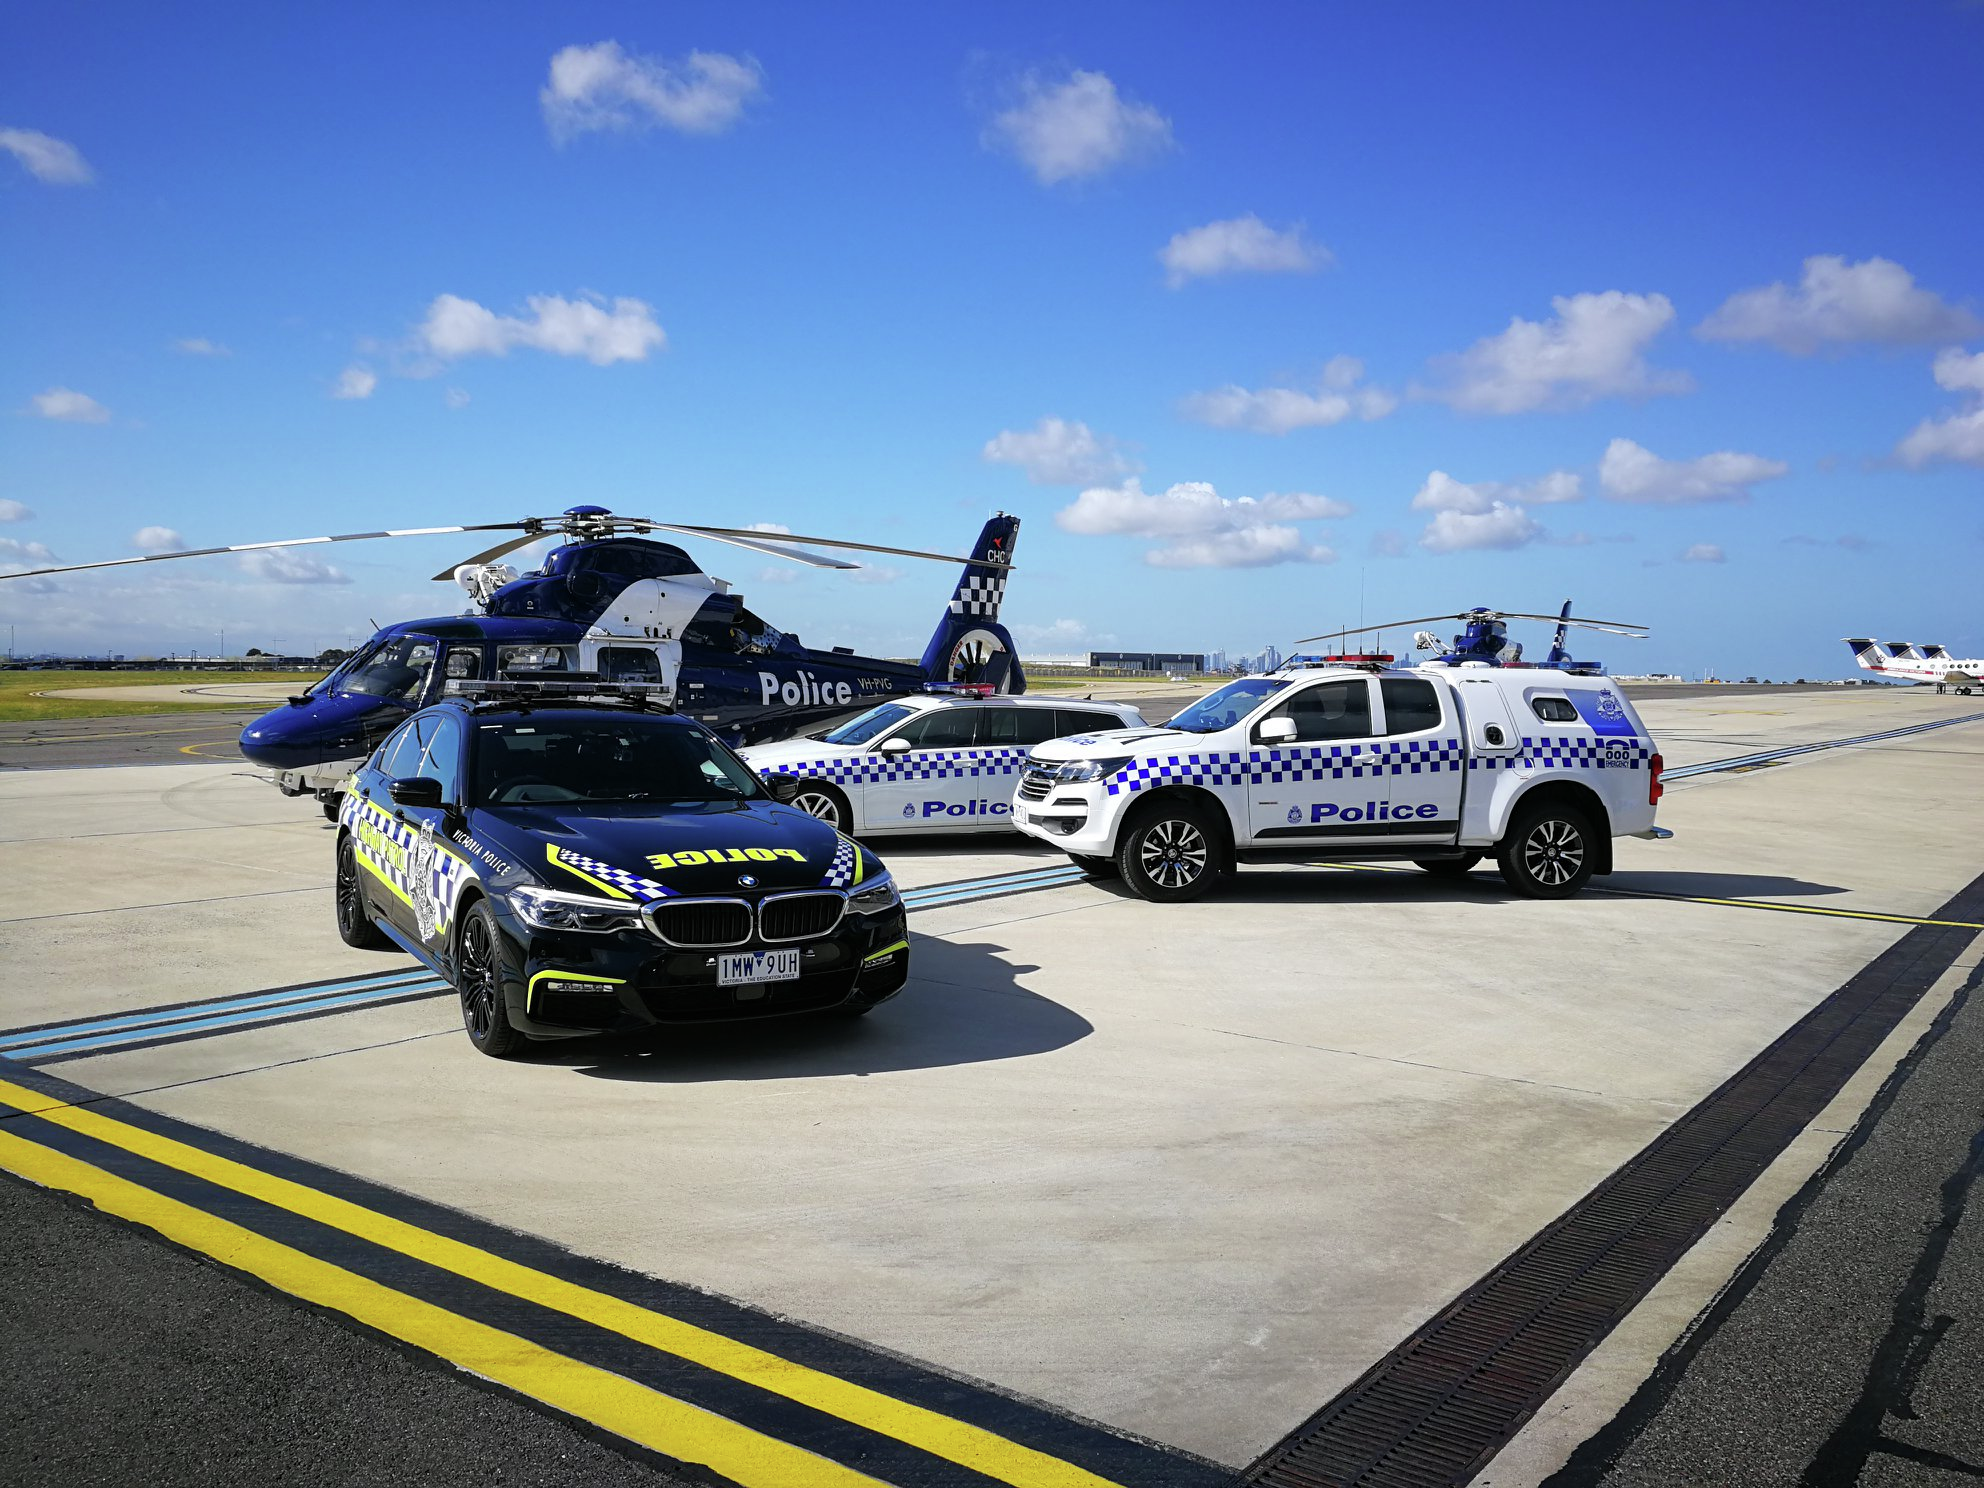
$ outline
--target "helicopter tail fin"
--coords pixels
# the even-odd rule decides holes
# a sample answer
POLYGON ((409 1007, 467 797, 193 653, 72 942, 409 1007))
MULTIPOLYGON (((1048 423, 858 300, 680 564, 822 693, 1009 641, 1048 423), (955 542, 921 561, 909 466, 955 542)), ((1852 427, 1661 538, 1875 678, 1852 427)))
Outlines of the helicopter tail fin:
POLYGON ((1025 690, 1025 678, 1009 632, 998 622, 1020 519, 1002 512, 986 522, 923 655, 921 665, 929 681, 939 683, 989 683, 1003 693, 1017 694, 1025 690))

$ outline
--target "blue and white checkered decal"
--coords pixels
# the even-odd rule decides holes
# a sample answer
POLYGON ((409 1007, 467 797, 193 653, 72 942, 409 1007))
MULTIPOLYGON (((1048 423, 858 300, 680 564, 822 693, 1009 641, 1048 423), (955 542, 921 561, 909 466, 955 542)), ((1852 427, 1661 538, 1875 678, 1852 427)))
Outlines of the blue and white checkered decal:
POLYGON ((674 892, 657 881, 637 875, 581 853, 551 843, 548 847, 548 857, 552 863, 579 871, 589 877, 610 885, 637 899, 650 899, 673 896, 674 892))
POLYGON ((1462 748, 1458 739, 1261 748, 1154 756, 1135 760, 1107 782, 1107 793, 1114 795, 1166 784, 1188 784, 1214 787, 1431 774, 1462 769, 1462 748))
POLYGON ((414 908, 422 938, 429 939, 449 929, 462 888, 474 876, 467 862, 439 842, 433 833, 406 822, 356 792, 346 792, 339 820, 351 830, 354 854, 414 908))
POLYGON ((860 850, 857 845, 845 837, 840 837, 834 856, 822 883, 824 887, 843 889, 849 886, 854 880, 860 850))
POLYGON ((1516 768, 1565 770, 1614 769, 1645 770, 1654 751, 1650 741, 1634 738, 1584 736, 1524 736, 1518 754, 1501 757, 1478 757, 1468 761, 1470 769, 1490 770, 1516 768))
POLYGON ((904 755, 888 756, 860 753, 826 759, 764 766, 758 772, 762 778, 781 773, 843 785, 967 778, 993 778, 1017 776, 1028 754, 1024 747, 914 751, 904 755))

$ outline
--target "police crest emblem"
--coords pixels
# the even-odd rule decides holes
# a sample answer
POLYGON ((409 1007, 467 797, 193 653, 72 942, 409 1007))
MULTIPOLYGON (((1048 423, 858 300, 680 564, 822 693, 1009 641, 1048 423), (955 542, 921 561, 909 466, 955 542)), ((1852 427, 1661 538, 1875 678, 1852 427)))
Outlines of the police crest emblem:
POLYGON ((408 892, 415 912, 417 929, 421 940, 430 940, 434 937, 439 919, 439 908, 434 887, 434 869, 436 858, 434 822, 428 820, 424 822, 408 856, 408 892))

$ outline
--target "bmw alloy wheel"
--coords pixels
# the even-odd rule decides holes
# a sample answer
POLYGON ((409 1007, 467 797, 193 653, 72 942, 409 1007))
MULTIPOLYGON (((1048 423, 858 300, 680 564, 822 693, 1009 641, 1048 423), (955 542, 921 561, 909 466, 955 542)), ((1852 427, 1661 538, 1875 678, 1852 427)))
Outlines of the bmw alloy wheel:
POLYGON ((1192 822, 1170 817, 1156 823, 1144 834, 1139 850, 1140 866, 1152 882, 1165 889, 1183 889, 1194 883, 1205 873, 1209 860, 1209 848, 1203 833, 1192 822))
POLYGON ((469 919, 463 929, 458 976, 464 1023, 469 1036, 478 1046, 488 1042, 496 1025, 496 999, 501 995, 500 976, 497 968, 495 948, 485 918, 479 915, 469 919))
POLYGON ((1546 818, 1536 824, 1523 842, 1524 867, 1538 883, 1550 888, 1562 887, 1577 876, 1584 862, 1585 848, 1582 836, 1572 824, 1560 818, 1546 818))

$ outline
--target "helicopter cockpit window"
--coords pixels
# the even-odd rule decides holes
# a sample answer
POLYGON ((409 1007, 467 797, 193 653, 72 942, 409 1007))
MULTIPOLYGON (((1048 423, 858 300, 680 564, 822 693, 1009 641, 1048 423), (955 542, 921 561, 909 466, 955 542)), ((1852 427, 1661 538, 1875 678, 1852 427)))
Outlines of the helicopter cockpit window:
POLYGON ((598 652, 598 671, 603 679, 629 682, 658 683, 663 681, 661 665, 654 649, 645 647, 605 647, 598 652))
POLYGON ((749 610, 739 607, 733 629, 736 648, 741 654, 767 654, 777 651, 784 635, 749 610))
POLYGON ((446 677, 452 680, 476 679, 481 675, 482 658, 479 650, 452 646, 447 653, 444 668, 446 677))
POLYGON ((422 696, 435 659, 436 642, 425 637, 403 636, 388 641, 341 680, 343 690, 398 701, 413 702, 422 696))
POLYGON ((570 669, 570 658, 566 648, 554 645, 531 645, 527 646, 506 646, 499 650, 499 670, 505 673, 537 671, 558 671, 570 669))

